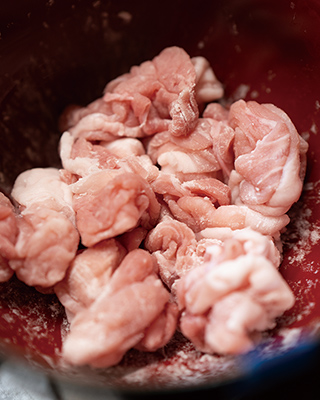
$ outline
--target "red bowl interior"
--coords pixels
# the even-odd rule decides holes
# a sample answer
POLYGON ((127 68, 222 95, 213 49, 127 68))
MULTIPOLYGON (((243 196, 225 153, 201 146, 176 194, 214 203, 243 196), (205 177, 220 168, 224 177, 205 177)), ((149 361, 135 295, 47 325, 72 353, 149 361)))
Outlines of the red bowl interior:
MULTIPOLYGON (((296 296, 296 305, 280 319, 278 328, 268 342, 270 349, 285 339, 284 333, 292 332, 300 337, 304 330, 316 332, 320 314, 319 266, 320 208, 318 197, 320 174, 317 164, 320 159, 318 132, 320 124, 320 6, 317 0, 288 1, 284 0, 238 0, 194 1, 131 2, 123 0, 107 2, 78 0, 75 4, 56 0, 39 5, 32 1, 18 1, 20 8, 10 5, 0 6, 0 89, 1 137, 0 160, 0 186, 3 192, 8 193, 16 176, 25 169, 38 166, 58 166, 57 144, 59 137, 57 126, 58 118, 64 107, 71 103, 86 104, 101 94, 104 86, 109 80, 127 71, 131 66, 152 58, 167 46, 175 45, 183 47, 191 56, 202 55, 209 60, 218 78, 225 85, 226 103, 241 98, 274 103, 288 114, 300 133, 309 141, 308 164, 305 187, 300 200, 290 211, 291 222, 283 236, 284 256, 281 270, 296 296)), ((8 354, 8 349, 31 362, 63 375, 83 380, 84 375, 92 383, 130 388, 155 386, 168 387, 208 382, 214 384, 228 380, 243 373, 239 360, 222 357, 205 357, 194 350, 190 344, 177 335, 165 351, 147 355, 134 351, 129 352, 119 366, 105 371, 93 371, 86 369, 67 371, 60 359, 61 340, 66 331, 66 321, 63 309, 54 295, 44 295, 14 279, 0 286, 0 342, 4 354, 8 354)))

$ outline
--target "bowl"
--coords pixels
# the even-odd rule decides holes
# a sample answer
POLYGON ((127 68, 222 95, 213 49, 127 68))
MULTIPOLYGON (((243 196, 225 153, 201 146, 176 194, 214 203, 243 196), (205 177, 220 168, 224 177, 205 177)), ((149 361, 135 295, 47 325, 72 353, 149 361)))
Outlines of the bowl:
POLYGON ((300 133, 309 143, 308 164, 304 188, 300 199, 289 212, 291 221, 282 237, 284 249, 281 271, 296 296, 295 305, 280 318, 277 326, 257 349, 247 355, 230 357, 207 357, 196 350, 178 333, 164 350, 149 355, 131 349, 119 365, 105 370, 85 368, 69 368, 61 362, 61 344, 67 329, 64 310, 54 294, 43 294, 13 278, 0 286, 0 340, 3 358, 15 356, 20 362, 37 367, 56 379, 96 390, 113 390, 129 394, 181 392, 188 390, 212 390, 241 382, 252 383, 253 376, 260 383, 262 376, 269 381, 276 381, 282 366, 294 365, 297 371, 310 364, 317 348, 320 311, 319 269, 320 211, 319 199, 320 173, 317 166, 320 155, 318 133, 320 126, 320 6, 316 0, 282 1, 276 0, 224 0, 140 2, 92 0, 77 0, 73 1, 49 0, 40 2, 16 0, 0 7, 0 111, 1 115, 0 190, 8 195, 17 175, 26 169, 37 167, 60 166, 57 149, 60 136, 58 126, 59 116, 70 103, 85 105, 100 96, 106 83, 144 61, 151 59, 168 46, 181 46, 189 55, 206 57, 225 89, 224 102, 229 103, 241 99, 275 104, 287 113, 300 133))

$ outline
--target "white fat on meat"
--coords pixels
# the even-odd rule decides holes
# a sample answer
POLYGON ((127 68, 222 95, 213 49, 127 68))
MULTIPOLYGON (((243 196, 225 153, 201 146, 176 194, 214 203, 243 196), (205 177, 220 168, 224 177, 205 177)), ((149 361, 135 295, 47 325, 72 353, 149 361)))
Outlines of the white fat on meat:
POLYGON ((195 89, 196 93, 196 99, 198 104, 207 103, 223 98, 224 92, 223 85, 219 82, 212 69, 207 59, 198 55, 197 57, 190 58, 194 66, 196 74, 196 85, 195 89))
POLYGON ((222 244, 207 248, 208 260, 198 267, 187 273, 177 284, 178 303, 182 312, 180 323, 182 333, 192 341, 198 349, 209 353, 228 354, 238 354, 248 351, 253 348, 257 340, 261 340, 261 332, 275 327, 277 318, 294 305, 294 297, 292 291, 279 272, 274 263, 278 264, 277 248, 270 242, 270 238, 264 237, 253 231, 246 230, 246 232, 237 232, 222 244))
POLYGON ((183 136, 177 137, 168 131, 162 132, 155 135, 148 144, 147 151, 154 163, 158 163, 161 167, 162 171, 167 173, 187 175, 190 174, 202 174, 205 176, 209 173, 213 174, 222 171, 226 176, 230 175, 233 165, 234 156, 232 147, 234 135, 234 130, 225 123, 221 121, 216 121, 211 118, 199 118, 197 123, 194 128, 187 137, 183 136))
POLYGON ((18 278, 22 281, 31 286, 38 286, 43 288, 47 288, 52 286, 63 279, 67 269, 75 255, 79 244, 79 235, 75 227, 65 215, 49 208, 45 208, 42 203, 41 207, 37 206, 28 208, 28 212, 18 219, 18 227, 19 231, 15 247, 17 255, 17 257, 9 261, 10 266, 15 272, 18 278))
POLYGON ((233 203, 238 204, 243 204, 268 216, 279 217, 287 212, 294 202, 298 200, 301 194, 305 170, 306 156, 308 145, 301 137, 285 112, 271 104, 259 104, 253 101, 247 102, 240 100, 231 105, 229 115, 229 123, 235 131, 235 140, 234 147, 236 156, 235 163, 235 173, 230 176, 229 184, 233 193, 233 203))
POLYGON ((208 228, 224 227, 228 227, 234 230, 249 227, 262 234, 277 237, 283 228, 290 222, 290 218, 285 214, 278 217, 271 216, 267 216, 244 205, 229 205, 227 206, 220 206, 215 210, 207 224, 208 228))
POLYGON ((16 257, 9 262, 10 266, 16 273, 19 279, 31 286, 37 286, 45 288, 50 287, 62 280, 71 261, 75 256, 79 242, 79 234, 75 226, 75 215, 72 205, 72 193, 70 187, 60 180, 59 170, 54 168, 36 168, 24 172, 17 177, 12 192, 12 196, 19 205, 21 214, 17 220, 18 234, 15 245, 16 257))
POLYGON ((59 145, 60 149, 60 158, 64 169, 73 174, 82 177, 89 175, 100 170, 99 164, 98 160, 93 157, 76 157, 78 156, 72 157, 72 150, 75 142, 75 138, 71 134, 70 132, 66 131, 61 136, 59 145))
POLYGON ((72 192, 69 186, 61 180, 59 170, 55 168, 35 168, 22 172, 16 179, 11 194, 14 200, 20 205, 22 215, 23 214, 27 213, 30 207, 34 207, 37 205, 45 207, 63 214, 73 223, 75 222, 75 216, 72 204, 72 192))
POLYGON ((145 154, 145 150, 141 141, 135 138, 122 138, 111 141, 107 142, 101 142, 100 145, 104 147, 109 151, 119 157, 124 158, 132 156, 141 156, 145 154))

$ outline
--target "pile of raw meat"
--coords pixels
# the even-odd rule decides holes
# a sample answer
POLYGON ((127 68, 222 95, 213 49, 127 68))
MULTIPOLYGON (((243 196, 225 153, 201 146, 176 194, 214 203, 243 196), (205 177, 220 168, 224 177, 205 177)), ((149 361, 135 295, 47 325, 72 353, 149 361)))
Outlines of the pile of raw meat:
POLYGON ((72 364, 105 367, 118 363, 129 349, 134 348, 144 351, 154 351, 166 345, 178 329, 200 350, 207 353, 234 354, 248 351, 261 340, 261 333, 274 327, 275 319, 294 304, 294 296, 278 270, 281 260, 281 245, 280 234, 289 221, 287 212, 300 196, 306 167, 307 143, 300 137, 288 116, 274 105, 240 100, 224 108, 218 100, 224 96, 222 85, 216 78, 207 60, 201 57, 190 58, 182 48, 172 47, 164 50, 151 61, 144 62, 108 84, 102 97, 85 107, 70 106, 59 120, 62 133, 59 151, 63 168, 37 168, 23 172, 16 180, 12 192, 12 202, 2 194, 0 198, 0 281, 9 280, 14 273, 22 281, 45 293, 54 291, 65 309, 71 327, 62 349, 65 360, 72 364))

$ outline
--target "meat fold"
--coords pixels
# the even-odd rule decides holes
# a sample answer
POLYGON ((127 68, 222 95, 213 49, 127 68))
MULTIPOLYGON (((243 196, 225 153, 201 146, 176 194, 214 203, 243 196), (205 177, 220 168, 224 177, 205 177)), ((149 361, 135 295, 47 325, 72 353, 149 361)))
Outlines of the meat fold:
POLYGON ((170 47, 165 49, 151 61, 144 62, 139 66, 132 67, 130 71, 108 83, 104 91, 103 97, 96 100, 86 107, 69 107, 61 118, 60 125, 62 130, 68 130, 76 137, 85 137, 91 140, 110 140, 111 136, 143 137, 167 130, 176 136, 187 135, 195 126, 199 113, 197 100, 201 103, 214 100, 222 96, 223 92, 222 86, 215 76, 207 61, 201 57, 190 59, 189 55, 182 49, 178 47, 170 47))
POLYGON ((67 184, 75 183, 78 179, 86 177, 103 170, 120 170, 133 173, 138 174, 149 182, 153 181, 159 173, 157 166, 154 166, 149 156, 145 154, 144 148, 142 144, 138 139, 132 138, 127 138, 115 139, 109 142, 102 141, 97 143, 93 143, 83 138, 75 138, 67 131, 61 136, 60 143, 60 155, 63 167, 63 179, 67 184))
POLYGON ((37 168, 23 172, 17 177, 12 192, 12 196, 19 206, 20 214, 17 219, 18 234, 15 245, 16 257, 9 261, 10 266, 16 273, 17 277, 28 285, 46 288, 50 287, 62 280, 71 261, 75 256, 79 242, 79 234, 75 226, 75 215, 72 205, 72 194, 69 186, 60 180, 59 170, 52 168, 37 168))
POLYGON ((253 101, 246 102, 242 99, 231 105, 229 115, 229 124, 235 131, 234 149, 236 158, 234 170, 230 176, 229 185, 232 191, 234 204, 243 204, 265 215, 278 217, 286 213, 294 202, 298 200, 301 194, 306 162, 307 143, 301 137, 285 112, 271 104, 259 104, 253 101))
POLYGON ((177 284, 177 293, 178 303, 182 313, 180 321, 181 332, 192 341, 199 350, 209 353, 228 354, 239 354, 250 350, 261 338, 261 332, 274 328, 276 324, 275 319, 294 305, 294 297, 291 290, 277 269, 280 260, 278 252, 271 239, 251 230, 235 231, 232 237, 221 244, 207 247, 207 259, 203 264, 187 273, 177 284))
POLYGON ((76 139, 67 131, 61 136, 59 145, 60 149, 60 156, 64 170, 65 170, 74 175, 76 179, 87 176, 104 169, 119 169, 118 165, 119 157, 118 157, 110 152, 102 146, 98 144, 93 144, 89 141, 83 138, 76 139))
POLYGON ((215 206, 230 204, 231 196, 230 190, 228 186, 222 182, 214 178, 210 178, 194 179, 182 182, 172 174, 164 173, 161 170, 157 177, 151 183, 151 187, 160 199, 167 205, 171 215, 177 220, 186 224, 196 232, 209 226, 216 208, 215 206))
POLYGON ((221 206, 216 209, 207 223, 207 228, 224 227, 229 227, 233 230, 249 227, 264 235, 270 235, 276 237, 278 237, 285 226, 290 222, 290 218, 285 214, 278 217, 272 216, 267 216, 244 205, 229 205, 227 206, 221 206))
POLYGON ((191 58, 191 61, 194 66, 196 74, 196 86, 195 88, 197 104, 201 105, 223 98, 224 92, 223 85, 220 83, 206 58, 199 56, 191 58))
POLYGON ((184 176, 188 177, 191 174, 198 174, 200 178, 209 176, 223 178, 224 175, 229 176, 233 166, 233 151, 232 147, 233 143, 234 133, 233 129, 224 122, 215 120, 211 118, 199 118, 194 128, 187 137, 181 136, 176 137, 169 131, 164 131, 155 135, 149 142, 147 147, 147 151, 153 162, 160 165, 163 172, 174 174, 182 180, 184 176))
POLYGON ((41 207, 46 208, 60 212, 64 215, 74 224, 75 222, 75 215, 72 202, 72 193, 70 187, 60 179, 60 174, 58 169, 54 168, 34 168, 23 172, 16 178, 11 194, 13 198, 19 207, 22 214, 26 214, 29 208, 38 205, 41 207))
POLYGON ((15 209, 9 198, 0 192, 0 282, 4 282, 10 279, 14 273, 12 269, 9 264, 9 260, 10 260, 16 257, 15 245, 18 232, 15 209))
POLYGON ((163 330, 163 326, 157 326, 157 320, 168 315, 165 326, 170 324, 170 332, 174 332, 176 325, 176 320, 172 311, 168 312, 171 308, 168 303, 170 295, 157 276, 153 259, 149 253, 141 249, 136 249, 128 254, 113 274, 110 281, 90 307, 79 312, 72 321, 70 328, 70 332, 63 345, 63 355, 67 362, 76 365, 88 364, 95 367, 107 367, 118 363, 127 351, 140 343, 140 345, 154 350, 154 342, 161 348, 170 339, 163 330), (144 341, 146 337, 150 338, 144 341))
POLYGON ((156 227, 150 231, 145 240, 144 245, 147 250, 152 253, 157 262, 160 276, 165 285, 170 289, 173 301, 175 301, 176 293, 176 283, 189 271, 203 263, 204 260, 205 248, 213 243, 211 238, 198 241, 194 232, 184 223, 178 221, 169 216, 165 216, 162 221, 158 223, 156 227))
POLYGON ((76 215, 76 219, 77 227, 80 233, 82 242, 85 246, 89 247, 103 240, 111 238, 124 233, 139 226, 149 229, 155 225, 158 219, 160 211, 160 205, 157 200, 153 191, 147 181, 137 174, 123 172, 119 170, 103 170, 78 181, 71 186, 74 193, 73 200, 73 204, 76 215))
POLYGON ((101 242, 89 248, 80 250, 76 256, 72 261, 63 280, 54 286, 54 291, 65 309, 69 323, 78 312, 89 307, 95 300, 109 282, 113 273, 119 265, 127 253, 124 247, 116 239, 110 239, 101 242))
POLYGON ((196 233, 207 228, 228 227, 234 230, 250 227, 263 234, 278 237, 281 231, 290 221, 289 217, 285 214, 278 217, 264 215, 244 205, 238 205, 230 204, 232 200, 229 186, 214 178, 193 179, 188 181, 182 182, 172 174, 163 173, 161 170, 159 176, 150 184, 154 191, 166 204, 170 215, 179 221, 186 224, 196 233))
POLYGON ((165 346, 170 340, 173 336, 176 330, 179 313, 178 306, 174 303, 168 302, 161 313, 150 325, 144 332, 144 336, 141 340, 135 347, 137 349, 144 352, 153 352, 165 346))

